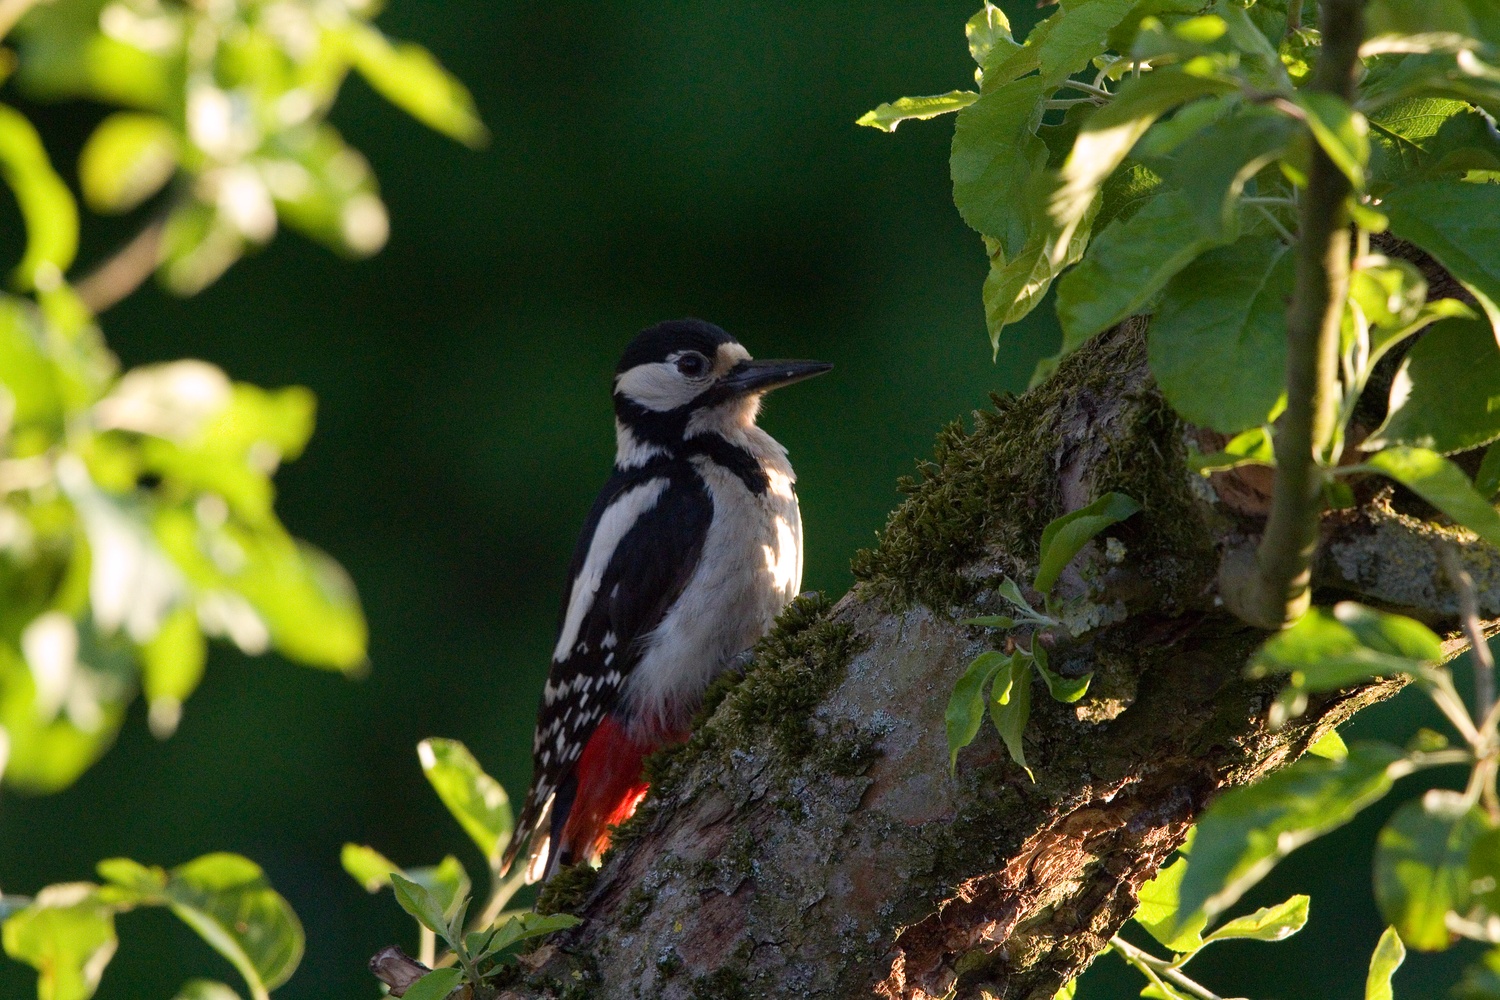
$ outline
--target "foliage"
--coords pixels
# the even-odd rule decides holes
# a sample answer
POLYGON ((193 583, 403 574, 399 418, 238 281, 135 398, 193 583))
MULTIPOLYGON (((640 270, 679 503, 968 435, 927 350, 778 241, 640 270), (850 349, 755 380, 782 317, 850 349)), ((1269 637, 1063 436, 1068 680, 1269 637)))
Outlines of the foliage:
MULTIPOLYGON (((1048 379, 1060 359, 1129 316, 1149 312, 1148 361, 1158 386, 1184 422, 1225 436, 1221 451, 1191 458, 1205 476, 1256 463, 1275 468, 1278 506, 1244 587, 1223 587, 1224 601, 1253 624, 1290 626, 1270 638, 1248 667, 1252 676, 1288 679, 1265 721, 1278 727, 1305 710, 1309 696, 1395 675, 1410 678, 1443 710, 1462 743, 1456 748, 1331 745, 1254 785, 1224 794, 1201 818, 1193 848, 1149 885, 1138 921, 1177 958, 1159 959, 1117 937, 1113 949, 1148 977, 1148 997, 1211 996, 1180 971, 1199 946, 1265 913, 1207 929, 1284 856, 1389 793, 1397 777, 1437 765, 1468 765, 1472 778, 1463 794, 1433 789, 1398 808, 1377 843, 1373 867, 1377 904, 1390 927, 1371 960, 1367 996, 1387 998, 1405 947, 1439 951, 1461 936, 1500 945, 1500 898, 1493 890, 1500 825, 1492 658, 1475 650, 1476 694, 1472 708, 1458 695, 1438 637, 1423 623, 1350 603, 1308 609, 1305 578, 1320 513, 1354 503, 1354 487, 1373 477, 1398 484, 1452 523, 1455 544, 1499 547, 1500 400, 1500 131, 1500 21, 1484 3, 1405 0, 1325 0, 1323 32, 1304 26, 1298 0, 1064 0, 1020 41, 990 2, 966 26, 978 87, 929 99, 901 99, 860 120, 891 131, 899 121, 956 112, 951 168, 956 209, 982 237, 991 268, 982 292, 992 345, 1050 294, 1063 332, 1059 353, 1038 365, 1032 384, 1048 379), (1434 297, 1422 269, 1372 248, 1386 231, 1431 256, 1463 287, 1462 298, 1434 297)), ((1017 611, 974 623, 1032 632, 1030 648, 981 654, 957 684, 947 717, 950 756, 975 737, 985 702, 1018 763, 1032 659, 1046 677, 1044 633, 1060 624, 1051 605, 1036 613, 1009 580, 1003 596, 1017 611)), ((1464 979, 1463 996, 1500 996, 1493 955, 1464 979)), ((1044 536, 1040 594, 1057 578, 1044 536)), ((1483 641, 1469 610, 1469 637, 1483 641)))
MULTIPOLYGON (((25 246, 0 303, 0 770, 8 787, 31 792, 61 791, 108 749, 138 692, 146 697, 153 734, 170 737, 205 667, 207 638, 223 638, 250 655, 273 650, 302 664, 349 673, 365 664, 367 628, 353 584, 333 559, 289 534, 276 516, 271 478, 281 463, 299 456, 312 433, 315 402, 303 387, 267 390, 236 382, 206 361, 181 361, 120 371, 94 315, 134 289, 154 268, 170 290, 198 292, 284 222, 343 253, 365 256, 384 245, 388 221, 369 167, 325 119, 350 69, 416 118, 468 144, 486 137, 467 92, 419 46, 392 42, 370 23, 374 4, 310 1, 189 3, 166 0, 60 0, 35 6, 23 0, 0 11, 0 35, 25 13, 0 61, 26 95, 41 100, 87 99, 113 108, 85 143, 77 168, 84 203, 97 212, 146 211, 141 235, 100 273, 137 268, 126 280, 71 277, 81 222, 75 199, 25 115, 0 104, 0 177, 14 195, 25 227, 25 246)), ((98 865, 102 884, 70 883, 0 900, 5 952, 38 968, 41 1000, 87 1000, 115 951, 115 916, 142 906, 167 907, 231 962, 252 998, 264 998, 295 971, 304 945, 299 921, 256 865, 238 855, 211 854, 167 871, 116 858, 98 865)), ((495 821, 509 810, 499 786, 470 780, 477 767, 460 746, 433 743, 434 777, 465 823, 496 841, 510 834, 495 821)), ((221 1000, 238 995, 224 984, 198 979, 183 987, 182 998, 221 1000)), ((468 879, 452 859, 430 874, 463 896, 468 879)))

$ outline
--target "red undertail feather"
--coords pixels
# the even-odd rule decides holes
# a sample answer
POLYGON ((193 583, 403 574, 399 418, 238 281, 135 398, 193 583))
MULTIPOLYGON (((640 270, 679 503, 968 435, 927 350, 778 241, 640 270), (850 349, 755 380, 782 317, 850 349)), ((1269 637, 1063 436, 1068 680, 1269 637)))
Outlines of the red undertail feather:
POLYGON ((645 743, 634 740, 612 716, 606 716, 593 733, 583 751, 576 769, 578 790, 561 836, 560 857, 592 863, 608 847, 613 827, 630 818, 649 788, 642 774, 644 757, 671 740, 656 739, 645 743))

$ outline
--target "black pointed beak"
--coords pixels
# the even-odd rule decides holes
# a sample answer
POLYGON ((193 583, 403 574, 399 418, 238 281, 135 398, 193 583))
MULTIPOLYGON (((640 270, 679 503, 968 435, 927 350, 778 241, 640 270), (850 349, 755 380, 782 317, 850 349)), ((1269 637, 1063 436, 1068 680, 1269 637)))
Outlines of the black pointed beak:
POLYGON ((762 393, 826 373, 833 367, 830 363, 804 360, 745 360, 739 362, 724 375, 719 385, 733 395, 746 395, 754 393, 762 393))

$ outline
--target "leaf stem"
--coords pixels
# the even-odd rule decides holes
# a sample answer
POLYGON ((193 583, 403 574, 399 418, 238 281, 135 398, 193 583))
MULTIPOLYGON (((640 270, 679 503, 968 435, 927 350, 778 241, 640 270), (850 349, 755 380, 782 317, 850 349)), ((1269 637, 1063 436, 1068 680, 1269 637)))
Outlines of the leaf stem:
MULTIPOLYGON (((1224 597, 1241 619, 1271 630, 1299 618, 1310 604, 1311 559, 1316 548, 1325 474, 1321 466, 1337 432, 1339 332, 1349 281, 1350 239, 1346 202, 1351 184, 1318 145, 1314 145, 1307 195, 1300 203, 1300 240, 1296 247, 1296 289, 1287 315, 1286 408, 1274 442, 1277 464, 1270 515, 1252 567, 1240 567, 1243 577, 1225 580, 1224 597)), ((1351 100, 1363 27, 1364 0, 1325 0, 1322 6, 1324 44, 1310 89, 1351 100)))
POLYGON ((1117 935, 1111 938, 1110 943, 1126 961, 1133 965, 1165 992, 1170 992, 1161 981, 1162 978, 1170 979, 1173 984, 1203 1000, 1224 1000, 1220 996, 1188 977, 1169 962, 1138 948, 1117 935))
POLYGON ((1063 88, 1071 89, 1083 92, 1105 100, 1111 100, 1114 95, 1106 89, 1079 81, 1070 79, 1064 81, 1059 85, 1063 88))

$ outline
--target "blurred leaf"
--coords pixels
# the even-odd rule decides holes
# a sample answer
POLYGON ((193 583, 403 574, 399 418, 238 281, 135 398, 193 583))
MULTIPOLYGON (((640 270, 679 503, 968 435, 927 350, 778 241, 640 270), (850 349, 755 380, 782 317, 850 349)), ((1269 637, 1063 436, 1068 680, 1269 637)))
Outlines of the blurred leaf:
POLYGON ((1206 455, 1190 450, 1189 464, 1203 475, 1238 468, 1245 465, 1258 464, 1275 466, 1273 441, 1267 427, 1255 427, 1240 433, 1230 440, 1221 451, 1206 455))
POLYGON ((371 847, 346 842, 342 848, 340 857, 342 868, 368 892, 373 894, 390 885, 390 876, 392 872, 400 872, 401 868, 371 847))
POLYGON ((129 211, 159 191, 176 172, 179 152, 177 135, 167 121, 155 115, 130 112, 117 112, 104 119, 86 141, 80 153, 78 168, 80 185, 86 202, 95 211, 117 213, 129 211))
POLYGON ((446 922, 442 907, 428 890, 416 882, 408 879, 393 871, 390 878, 397 901, 403 909, 423 926, 446 939, 446 922))
POLYGON ((95 703, 102 711, 88 728, 81 727, 68 714, 44 715, 38 711, 35 680, 26 665, 6 644, 0 643, 0 726, 8 734, 8 757, 4 770, 4 782, 11 788, 33 794, 48 794, 67 788, 112 745, 125 716, 124 691, 118 692, 118 697, 95 703))
POLYGON ((232 586, 245 596, 263 617, 276 649, 288 658, 310 665, 348 671, 364 666, 368 631, 356 592, 346 573, 332 558, 309 545, 278 534, 263 534, 245 540, 246 562, 244 569, 230 580, 232 586))
POLYGON ((95 886, 85 883, 50 885, 37 894, 31 904, 6 919, 0 932, 7 955, 32 966, 39 974, 37 993, 39 1000, 85 1000, 92 997, 117 946, 113 910, 98 898, 95 886))
POLYGON ((1066 677, 1052 670, 1049 665, 1046 647, 1034 637, 1032 645, 1033 661, 1053 700, 1064 703, 1075 703, 1086 694, 1093 677, 1092 671, 1080 677, 1066 677))
POLYGON ((1405 948, 1395 927, 1387 927, 1381 936, 1371 957, 1366 983, 1365 1000, 1395 1000, 1391 981, 1397 969, 1403 962, 1406 954, 1405 948))
POLYGON ((39 136, 24 115, 0 104, 0 175, 13 192, 25 223, 27 235, 26 249, 14 273, 14 280, 23 290, 56 288, 74 259, 78 238, 78 212, 70 191, 53 169, 39 136))
POLYGON ((225 853, 207 854, 170 870, 165 896, 171 910, 236 968, 257 1000, 290 978, 302 958, 305 941, 302 926, 286 901, 269 886, 260 867, 242 856, 225 853))
POLYGON ((1231 435, 1266 424, 1283 391, 1286 344, 1286 304, 1290 297, 1294 274, 1292 253, 1278 239, 1248 236, 1231 245, 1209 250, 1184 268, 1168 284, 1149 329, 1149 360, 1152 372, 1173 407, 1187 422, 1231 435))
POLYGON ((1231 920, 1205 937, 1205 943, 1236 939, 1254 940, 1268 942, 1280 941, 1300 931, 1307 923, 1310 899, 1305 895, 1296 895, 1272 907, 1261 908, 1250 914, 1231 920))
POLYGON ((242 234, 220 217, 216 208, 191 199, 179 205, 169 214, 162 240, 161 261, 158 274, 167 289, 180 296, 194 295, 215 282, 245 253, 246 241, 242 234))
POLYGON ((1453 178, 1400 185, 1384 197, 1381 208, 1390 218, 1392 232, 1422 248, 1444 265, 1477 299, 1500 340, 1500 185, 1464 183, 1453 178))
POLYGON ((1041 117, 1046 90, 1038 78, 1027 78, 983 94, 977 101, 960 111, 956 122, 950 162, 954 202, 966 224, 997 241, 1006 261, 1021 254, 1032 234, 1030 189, 1034 178, 1043 168, 1047 158, 1046 145, 1034 134, 1041 117))
POLYGON ((1002 668, 1008 668, 1008 657, 998 651, 986 651, 975 658, 955 685, 949 699, 945 713, 945 722, 951 773, 955 770, 958 752, 970 744, 976 736, 984 718, 986 699, 986 688, 1002 668))
POLYGON ((1429 629, 1413 619, 1372 609, 1353 602, 1341 602, 1330 609, 1314 607, 1292 626, 1274 635, 1254 655, 1247 673, 1256 677, 1277 673, 1290 674, 1292 685, 1311 691, 1335 690, 1374 677, 1419 673, 1422 667, 1442 660, 1441 640, 1429 629))
POLYGON ((1059 284, 1057 310, 1063 329, 1062 357, 1073 352, 1097 334, 1136 313, 1141 312, 1169 280, 1207 249, 1235 240, 1237 229, 1205 231, 1198 203, 1179 190, 1157 196, 1128 219, 1117 220, 1095 236, 1086 257, 1059 284))
POLYGON ((1201 816, 1181 894, 1182 920, 1192 919, 1201 910, 1210 917, 1224 911, 1294 849, 1350 821, 1359 811, 1385 795, 1391 787, 1390 765, 1403 756, 1397 748, 1382 743, 1356 742, 1342 762, 1307 756, 1249 786, 1225 791, 1201 816))
POLYGON ((1470 965, 1466 970, 1463 980, 1454 991, 1454 996, 1460 1000, 1497 1000, 1500 996, 1500 948, 1494 948, 1487 952, 1478 963, 1470 965))
POLYGON ((1188 860, 1184 857, 1161 869, 1156 876, 1141 887, 1139 894, 1139 907, 1133 919, 1163 946, 1174 953, 1187 954, 1195 951, 1204 944, 1201 935, 1207 924, 1207 917, 1201 911, 1190 915, 1190 919, 1179 926, 1180 906, 1180 887, 1187 870, 1188 860))
POLYGON ((1397 810, 1379 834, 1373 864, 1375 894, 1382 916, 1395 927, 1406 944, 1420 951, 1445 950, 1453 936, 1445 921, 1449 912, 1466 913, 1470 899, 1469 855, 1476 839, 1488 826, 1482 810, 1466 801, 1460 793, 1432 788, 1418 800, 1409 801, 1397 810))
POLYGON ((274 139, 260 168, 281 218, 290 226, 341 253, 366 258, 384 247, 389 234, 389 219, 370 166, 359 152, 347 145, 337 130, 325 123, 285 132, 274 139))
POLYGON ((180 718, 182 704, 196 688, 203 675, 207 651, 206 642, 193 609, 185 604, 167 615, 156 635, 140 647, 142 689, 148 703, 148 720, 153 734, 162 740, 172 735, 180 718))
POLYGON ((1326 759, 1337 761, 1344 760, 1348 755, 1348 746, 1336 730, 1330 730, 1307 748, 1307 753, 1326 759))
POLYGON ((855 124, 876 128, 888 132, 894 132, 901 122, 909 120, 927 120, 944 114, 956 112, 968 106, 978 99, 979 95, 971 91, 954 90, 942 95, 915 97, 902 97, 893 102, 883 103, 859 118, 855 124))
POLYGON ((453 967, 432 970, 407 988, 403 995, 403 1000, 444 1000, 463 980, 463 974, 460 969, 453 967))
POLYGON ((1201 97, 1230 92, 1237 88, 1232 82, 1165 69, 1151 72, 1122 87, 1112 101, 1087 119, 1062 170, 1063 184, 1052 200, 1050 211, 1067 239, 1080 223, 1103 182, 1123 161, 1135 143, 1158 118, 1177 107, 1201 97))
POLYGON ((1043 530, 1040 545, 1039 564, 1033 588, 1044 594, 1050 591, 1063 570, 1086 544, 1103 530, 1139 512, 1142 508, 1134 499, 1121 493, 1108 492, 1084 507, 1054 519, 1043 530))
POLYGON ((1473 531, 1490 544, 1500 549, 1500 514, 1478 493, 1460 468, 1436 453, 1425 449, 1398 447, 1386 449, 1366 459, 1365 465, 1394 479, 1413 491, 1457 523, 1473 531))
POLYGON ((1371 450, 1397 444, 1430 449, 1445 454, 1468 450, 1500 439, 1500 348, 1488 321, 1449 319, 1436 324, 1412 347, 1392 382, 1387 419, 1363 446, 1371 450))
POLYGON ((161 905, 169 878, 163 869, 145 866, 129 858, 111 858, 100 861, 96 867, 99 876, 109 884, 100 891, 100 897, 108 897, 110 902, 127 906, 146 905, 161 905))
POLYGON ((1370 155, 1369 133, 1368 123, 1361 113, 1353 109, 1337 95, 1311 90, 1298 90, 1293 95, 1293 99, 1306 115, 1305 121, 1315 140, 1332 162, 1349 180, 1356 192, 1363 191, 1366 185, 1365 169, 1370 155))
POLYGON ((1034 778, 1025 756, 1023 738, 1024 730, 1030 714, 1032 677, 1029 657, 1018 652, 1011 656, 1008 667, 1003 667, 991 690, 988 707, 991 720, 1006 746, 1012 760, 1026 770, 1028 776, 1034 778))
POLYGON ((1500 442, 1496 442, 1487 449, 1475 478, 1475 489, 1485 500, 1493 502, 1500 493, 1500 442))
POLYGON ((479 118, 470 92, 423 47, 409 43, 394 43, 372 25, 353 21, 346 36, 353 65, 378 93, 426 125, 471 147, 480 147, 489 140, 489 132, 479 118))
POLYGON ((178 993, 175 1000, 241 1000, 239 994, 224 983, 205 979, 195 979, 187 982, 178 993))
POLYGON ((508 797, 498 782, 485 772, 465 746, 457 740, 430 738, 418 743, 418 756, 424 772, 441 800, 493 867, 498 861, 501 851, 508 843, 514 828, 514 818, 508 797))

